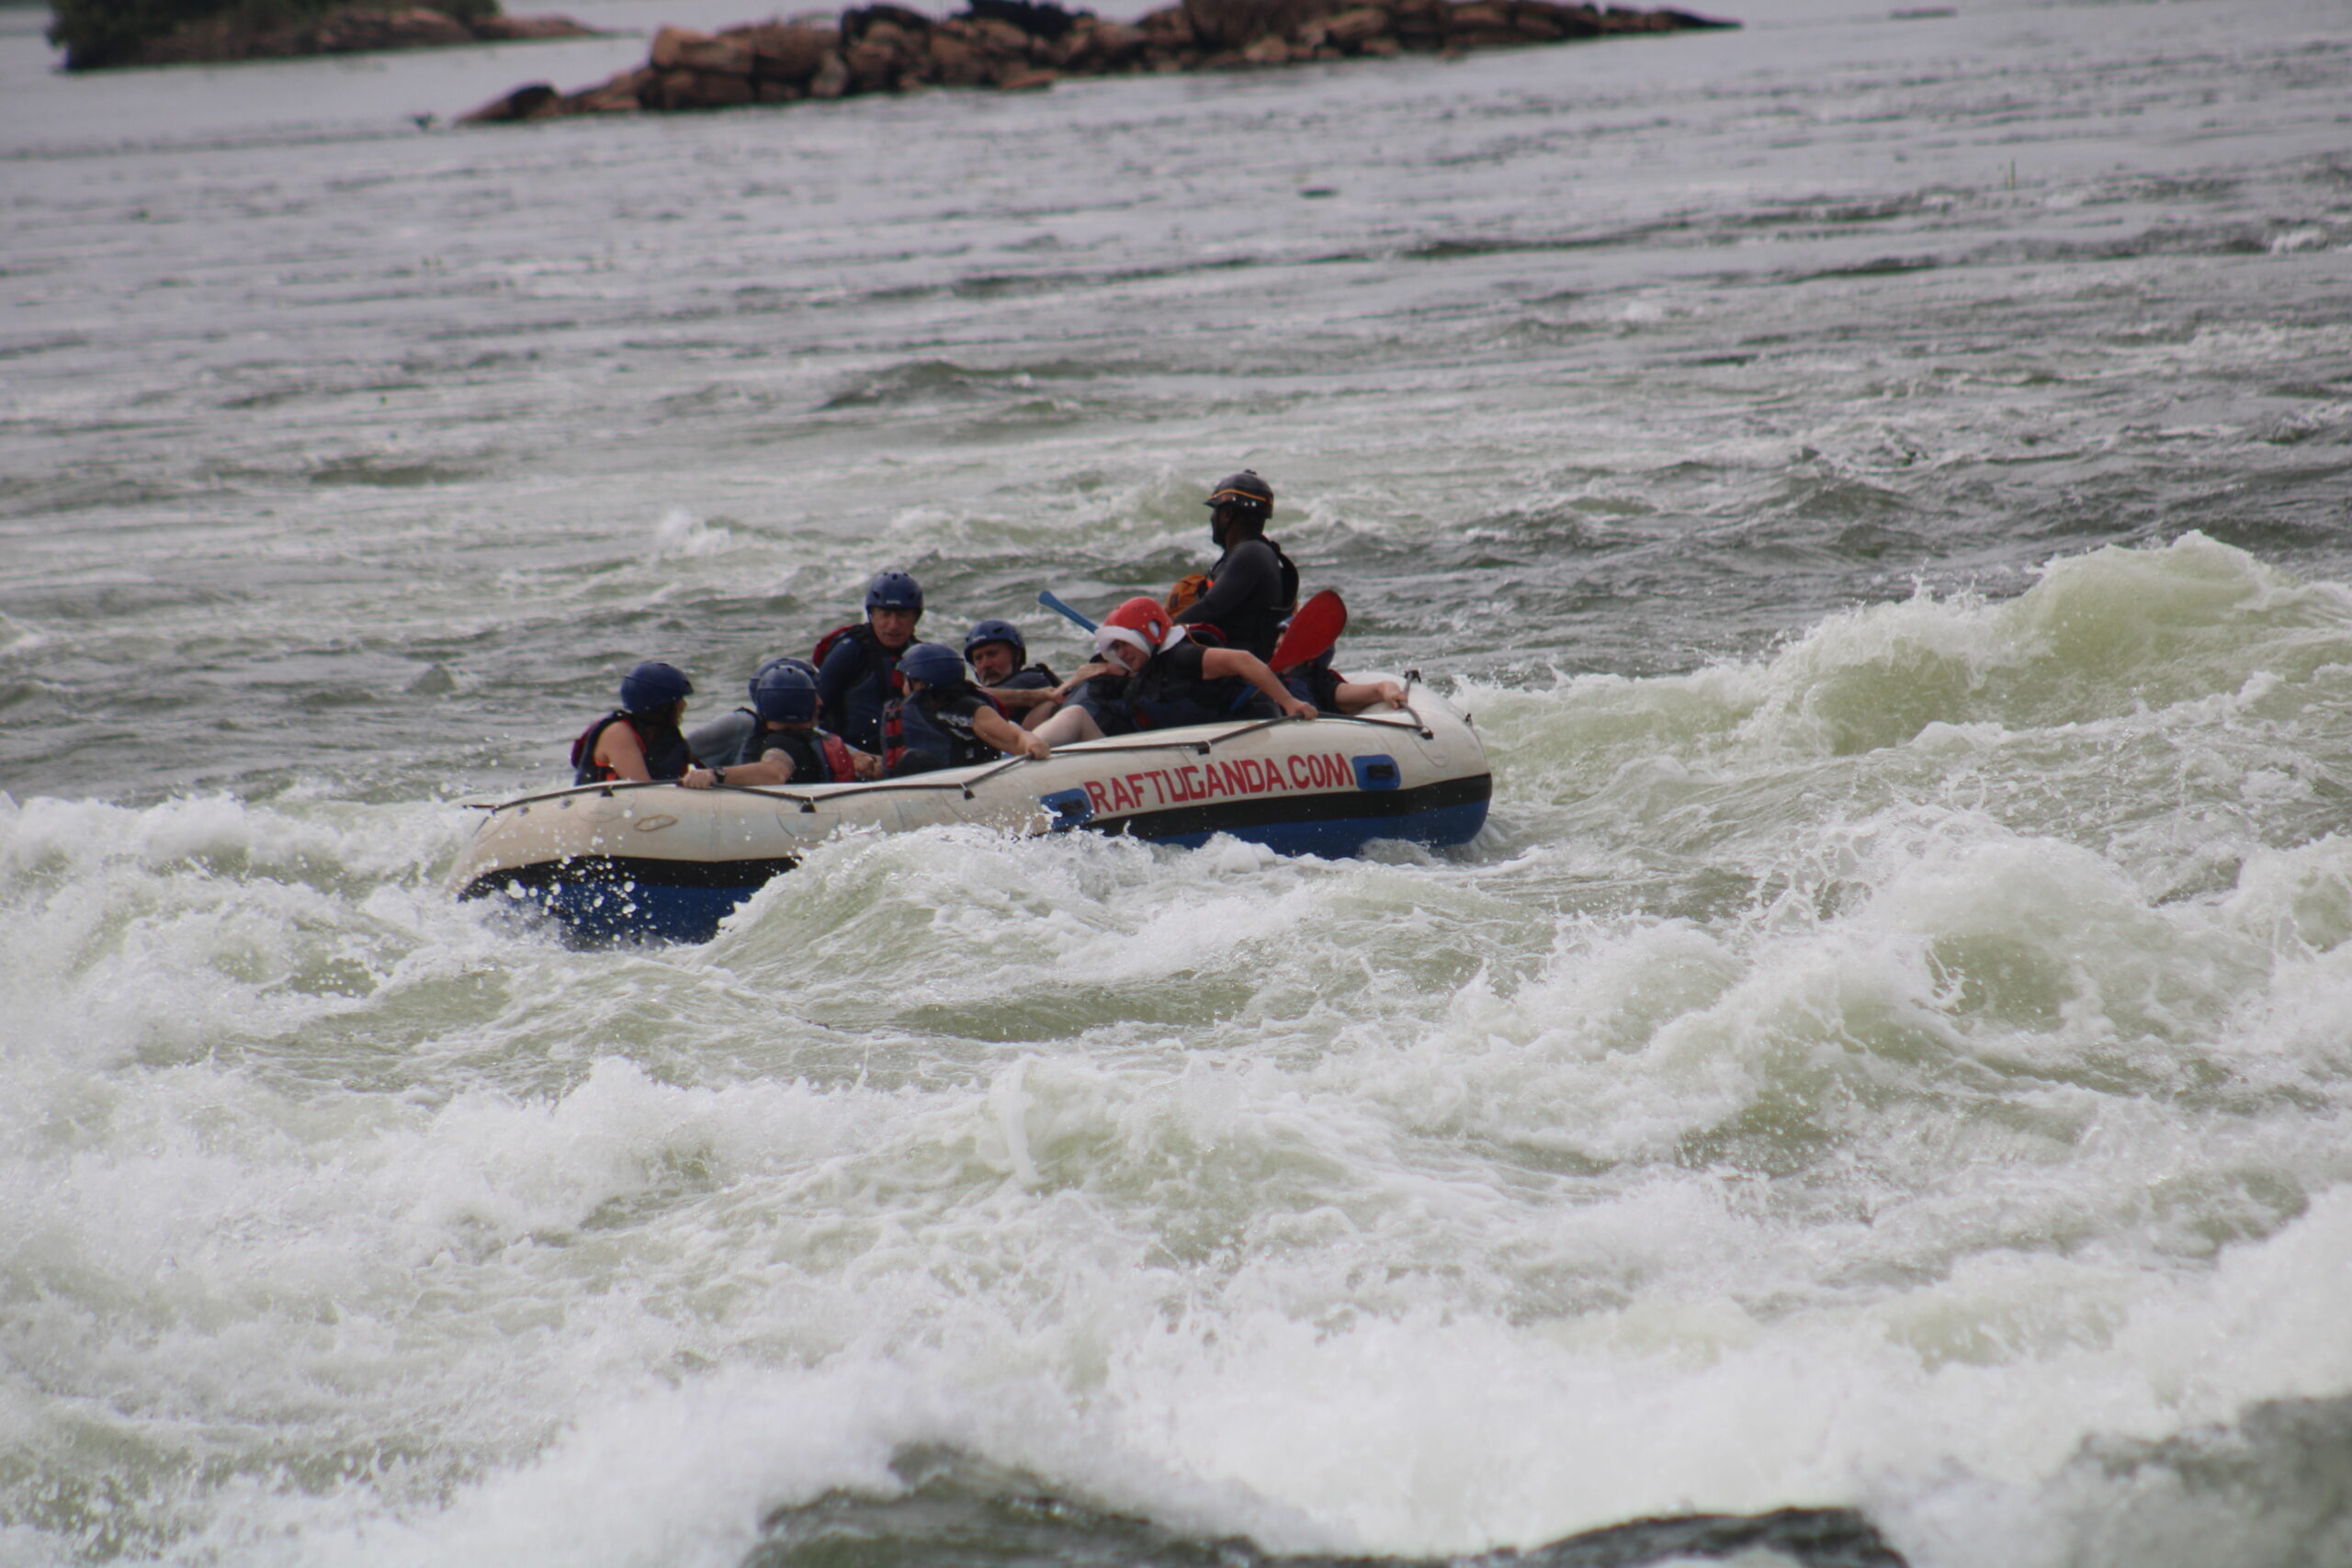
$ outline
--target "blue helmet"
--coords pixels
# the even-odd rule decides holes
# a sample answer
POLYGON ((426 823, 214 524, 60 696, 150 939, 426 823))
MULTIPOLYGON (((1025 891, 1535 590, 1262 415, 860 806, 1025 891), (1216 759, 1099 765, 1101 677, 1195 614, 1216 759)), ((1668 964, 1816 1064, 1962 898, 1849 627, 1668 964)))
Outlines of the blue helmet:
POLYGON ((964 640, 963 650, 965 658, 968 660, 977 648, 990 642, 1007 642, 1013 649, 1015 666, 1026 662, 1025 643, 1020 630, 1011 623, 1001 619, 985 619, 974 625, 964 640))
POLYGON ((639 663, 623 678, 620 687, 620 705, 623 711, 633 714, 657 712, 691 694, 695 688, 682 671, 665 662, 650 660, 639 663))
POLYGON ((763 681, 771 671, 784 668, 797 669, 806 673, 813 682, 818 673, 815 666, 808 661, 793 656, 776 656, 762 661, 748 684, 748 694, 756 705, 763 681))
POLYGON ((949 647, 934 643, 918 643, 909 648, 899 660, 899 672, 909 680, 923 682, 926 685, 946 687, 962 683, 967 679, 963 660, 949 647))
POLYGON ((869 614, 878 608, 906 609, 920 613, 923 607, 923 597, 919 584, 911 575, 902 570, 887 570, 876 574, 869 582, 865 600, 865 608, 869 614))
POLYGON ((798 660, 775 660, 763 668, 752 685, 753 702, 762 719, 771 723, 797 724, 814 722, 819 704, 815 679, 798 660))

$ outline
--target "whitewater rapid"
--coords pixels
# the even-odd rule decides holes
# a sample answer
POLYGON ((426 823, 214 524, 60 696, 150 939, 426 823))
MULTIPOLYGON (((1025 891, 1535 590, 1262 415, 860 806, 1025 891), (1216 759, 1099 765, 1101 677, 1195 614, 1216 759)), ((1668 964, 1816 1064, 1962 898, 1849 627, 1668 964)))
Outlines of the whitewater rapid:
MULTIPOLYGON (((464 131, 447 118, 535 74, 576 85, 642 56, 644 39, 70 80, 51 73, 35 10, 0 13, 0 1561, 335 1568, 488 1562, 528 1568, 1258 1568, 1251 1552, 1445 1558, 1685 1510, 1858 1509, 1917 1568, 2298 1568, 2352 1560, 2338 1478, 2350 1463, 2352 851, 2351 274, 2341 3, 1977 4, 1911 18, 1858 0, 1754 0, 1738 32, 1323 69, 464 131), (885 565, 920 577, 933 636, 1002 615, 1064 671, 1081 649, 1035 592, 1098 610, 1207 565, 1206 487, 1246 463, 1274 485, 1284 548, 1351 606, 1341 669, 1416 669, 1476 718, 1497 778, 1487 830, 1458 853, 1387 847, 1352 862, 947 829, 833 840, 699 944, 586 952, 446 884, 482 801, 563 782, 565 747, 639 658, 678 662, 713 717, 767 655, 806 650, 885 565)), ((728 23, 738 11, 582 0, 589 21, 728 23)))

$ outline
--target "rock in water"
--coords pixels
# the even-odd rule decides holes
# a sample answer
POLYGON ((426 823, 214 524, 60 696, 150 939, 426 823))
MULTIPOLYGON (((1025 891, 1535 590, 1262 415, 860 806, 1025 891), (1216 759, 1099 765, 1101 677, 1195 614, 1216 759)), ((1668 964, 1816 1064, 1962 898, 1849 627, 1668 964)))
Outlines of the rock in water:
POLYGON ((1182 9, 1202 46, 1214 50, 1237 51, 1263 38, 1281 38, 1332 7, 1319 0, 1183 0, 1182 9))
POLYGON ((552 85, 542 82, 526 85, 463 117, 459 124, 496 123, 553 118, 564 112, 561 96, 552 85))
POLYGON ((685 110, 897 92, 933 85, 1039 91, 1064 76, 1219 69, 1272 68, 1355 57, 1387 58, 1401 52, 1526 45, 1606 35, 1731 25, 1673 11, 1602 10, 1565 0, 1181 0, 1125 24, 1043 0, 969 0, 969 10, 942 20, 888 3, 851 7, 830 28, 809 18, 736 26, 710 34, 672 25, 658 29, 644 66, 567 96, 547 96, 541 84, 520 89, 465 117, 476 124, 628 109, 685 110))
POLYGON ((849 1559, 890 1562, 900 1568, 966 1568, 981 1558, 973 1542, 987 1542, 987 1560, 1001 1563, 1081 1563, 1092 1568, 1656 1568, 1702 1562, 1771 1562, 1804 1568, 1906 1568, 1864 1515, 1847 1508, 1790 1508, 1747 1516, 1697 1515, 1640 1520, 1589 1531, 1523 1551, 1506 1549, 1453 1560, 1268 1554, 1244 1540, 1204 1540, 1185 1537, 1144 1519, 1097 1510, 1049 1493, 1036 1479, 938 1448, 902 1450, 890 1467, 911 1489, 901 1495, 872 1499, 839 1493, 772 1514, 763 1523, 763 1540, 741 1568, 833 1568, 849 1559))

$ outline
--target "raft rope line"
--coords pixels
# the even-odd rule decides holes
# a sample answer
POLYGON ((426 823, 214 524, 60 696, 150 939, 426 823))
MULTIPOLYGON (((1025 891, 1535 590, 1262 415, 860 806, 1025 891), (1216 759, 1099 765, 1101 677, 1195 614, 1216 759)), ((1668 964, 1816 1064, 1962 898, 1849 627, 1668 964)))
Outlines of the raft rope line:
MULTIPOLYGON (((1205 739, 1119 743, 1080 742, 1088 756, 1158 750, 1193 750, 1206 757, 1218 745, 1281 725, 1299 722, 1362 724, 1376 728, 1410 728, 1425 741, 1434 734, 1408 702, 1400 705, 1404 719, 1351 715, 1319 715, 1308 721, 1285 716, 1256 721, 1205 739)), ((716 784, 714 789, 797 802, 804 814, 814 814, 820 804, 878 791, 959 790, 967 800, 975 798, 972 787, 1032 759, 1024 755, 1008 757, 967 779, 927 782, 922 775, 839 787, 822 797, 789 792, 787 786, 716 784)), ((551 791, 502 802, 466 802, 464 807, 493 812, 590 792, 609 797, 619 791, 675 787, 675 780, 611 782, 551 791)), ((1408 671, 1408 687, 1419 679, 1419 671, 1408 671)))

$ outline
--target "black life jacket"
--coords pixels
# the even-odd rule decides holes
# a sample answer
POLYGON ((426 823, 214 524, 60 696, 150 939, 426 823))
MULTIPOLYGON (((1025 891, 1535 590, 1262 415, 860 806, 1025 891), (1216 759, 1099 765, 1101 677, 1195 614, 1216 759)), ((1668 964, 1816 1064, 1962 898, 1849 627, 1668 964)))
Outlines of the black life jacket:
POLYGON ((1051 670, 1041 663, 1034 663, 1013 672, 992 689, 1019 691, 1049 690, 1059 684, 1059 680, 1051 670))
POLYGON ((820 639, 814 650, 820 675, 827 657, 844 640, 854 644, 861 655, 864 672, 851 683, 843 694, 839 713, 828 709, 825 716, 850 743, 870 750, 878 743, 884 712, 891 701, 904 694, 906 685, 896 666, 904 648, 895 652, 883 648, 868 623, 855 623, 835 628, 820 639))
POLYGON ((1316 658, 1295 666, 1278 679, 1293 695, 1314 705, 1321 712, 1336 714, 1340 712, 1337 695, 1339 686, 1347 679, 1331 668, 1334 649, 1327 649, 1316 658))
POLYGON ((1003 753, 974 733, 968 716, 940 712, 940 705, 944 698, 967 691, 1003 716, 1004 709, 984 689, 961 685, 894 699, 886 710, 883 722, 883 756, 886 773, 893 776, 995 761, 1003 753))
POLYGON ((738 761, 742 763, 757 761, 770 750, 781 750, 793 761, 793 772, 786 784, 845 783, 855 780, 853 752, 840 738, 823 729, 763 729, 746 740, 738 761))
POLYGON ((1140 671, 1124 678, 1124 688, 1108 694, 1137 729, 1167 728, 1275 716, 1273 706, 1249 682, 1236 676, 1222 679, 1194 678, 1178 670, 1165 649, 1154 654, 1140 671))
POLYGON ((596 745, 605 729, 616 722, 626 725, 639 740, 650 778, 659 781, 681 779, 695 761, 685 739, 674 724, 650 715, 632 715, 616 710, 593 722, 574 742, 571 755, 575 770, 575 785, 604 782, 620 777, 614 770, 594 761, 596 745))
POLYGON ((1222 569, 1234 553, 1253 542, 1264 544, 1274 554, 1279 572, 1278 603, 1253 604, 1226 615, 1216 625, 1193 624, 1187 627, 1196 640, 1214 646, 1230 647, 1251 652, 1261 659, 1268 658, 1280 636, 1283 625, 1295 608, 1300 580, 1299 570, 1275 540, 1261 536, 1254 540, 1238 540, 1227 549, 1209 577, 1211 590, 1216 582, 1216 571, 1222 569))

